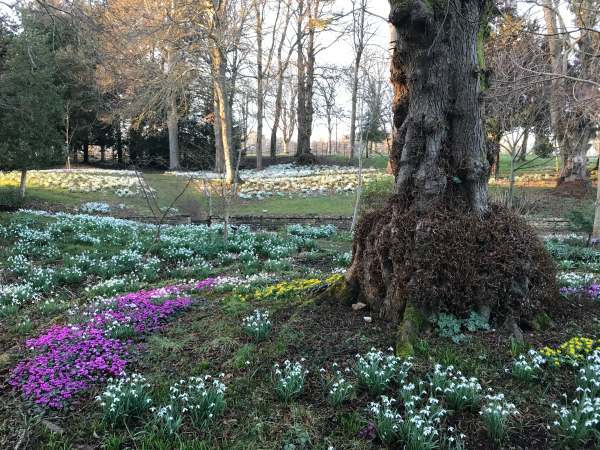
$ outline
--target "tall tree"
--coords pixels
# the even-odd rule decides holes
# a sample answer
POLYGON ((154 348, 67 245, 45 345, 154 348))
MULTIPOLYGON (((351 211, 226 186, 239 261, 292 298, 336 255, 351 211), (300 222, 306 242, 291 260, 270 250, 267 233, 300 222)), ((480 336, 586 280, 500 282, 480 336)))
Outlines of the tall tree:
POLYGON ((192 78, 185 51, 190 40, 189 24, 185 17, 189 12, 189 5, 178 0, 117 0, 107 3, 103 10, 102 22, 103 34, 103 67, 107 76, 112 76, 113 84, 106 89, 122 91, 120 106, 120 116, 131 117, 134 124, 140 124, 150 120, 165 123, 169 131, 169 168, 174 169, 179 168, 179 139, 178 124, 188 88, 192 78))
POLYGON ((206 39, 210 65, 210 74, 214 103, 215 133, 215 143, 217 154, 217 168, 224 171, 226 184, 232 184, 234 180, 234 166, 233 102, 235 91, 235 82, 238 74, 239 62, 237 58, 241 36, 245 31, 244 26, 250 8, 244 1, 232 0, 202 0, 201 5, 202 9, 195 21, 198 28, 206 39), (229 65, 228 56, 231 52, 235 56, 229 65))
POLYGON ((275 76, 276 90, 273 114, 273 125, 271 130, 270 143, 270 157, 275 159, 277 147, 277 132, 281 118, 282 110, 284 77, 290 62, 291 57, 298 42, 294 42, 288 45, 287 52, 284 53, 284 46, 286 42, 287 30, 288 30, 292 15, 291 0, 287 0, 285 4, 285 11, 276 52, 276 71, 275 76))
POLYGON ((373 34, 367 20, 367 14, 368 0, 352 0, 352 15, 351 34, 354 53, 352 72, 351 103, 350 126, 350 158, 354 158, 354 149, 356 137, 356 126, 359 78, 361 64, 364 52, 370 38, 373 34))
POLYGON ((263 70, 263 23, 265 14, 266 0, 254 0, 254 9, 256 24, 256 37, 257 69, 257 120, 256 143, 256 167, 258 171, 263 169, 262 160, 263 132, 264 100, 264 82, 265 74, 263 70))
POLYGON ((515 335, 523 338, 518 327, 556 299, 558 294, 552 260, 531 229, 506 210, 489 205, 487 194, 490 160, 485 145, 480 101, 482 65, 482 44, 490 3, 474 0, 450 0, 449 4, 418 0, 401 1, 392 0, 390 18, 393 29, 392 81, 394 88, 394 146, 399 155, 399 163, 395 167, 394 195, 385 208, 365 214, 355 232, 352 263, 346 275, 346 283, 328 290, 351 301, 359 298, 381 317, 391 320, 403 320, 398 333, 398 352, 410 352, 419 328, 432 322, 436 314, 442 311, 464 316, 473 310, 504 325, 515 335))
POLYGON ((289 146, 297 125, 297 103, 298 99, 297 92, 297 84, 292 81, 289 77, 286 77, 282 86, 281 117, 279 126, 282 133, 283 149, 285 154, 289 155, 289 146))
POLYGON ((363 92, 364 114, 361 131, 362 137, 362 141, 367 151, 365 156, 368 157, 369 153, 369 147, 375 143, 383 142, 387 135, 386 128, 386 124, 388 116, 384 111, 384 105, 390 101, 391 93, 389 89, 386 74, 387 65, 384 59, 378 53, 374 52, 366 58, 365 65, 368 64, 364 69, 364 94, 363 92))
POLYGON ((314 157, 311 152, 311 140, 313 125, 314 106, 313 101, 317 47, 317 32, 324 29, 330 20, 323 18, 323 8, 328 0, 299 0, 297 12, 297 28, 296 32, 297 42, 297 76, 298 90, 297 111, 297 128, 298 132, 296 155, 299 162, 314 162, 314 157))
POLYGON ((256 164, 258 170, 262 170, 263 134, 264 110, 264 99, 266 88, 266 83, 271 76, 273 58, 276 46, 280 65, 282 64, 281 55, 284 38, 290 16, 290 8, 288 2, 285 11, 285 27, 278 44, 277 33, 280 26, 280 22, 282 11, 281 2, 277 2, 275 16, 271 25, 272 30, 270 34, 270 46, 265 59, 263 52, 263 36, 265 25, 266 12, 268 9, 268 0, 255 0, 253 5, 255 17, 256 45, 256 51, 257 61, 256 70, 257 86, 256 93, 257 97, 256 164))
POLYGON ((62 138, 60 131, 62 120, 62 94, 58 84, 56 58, 50 47, 51 37, 42 33, 32 25, 31 20, 25 12, 21 19, 23 30, 16 36, 11 38, 6 49, 6 56, 0 76, 0 170, 21 170, 21 179, 18 197, 23 198, 25 193, 27 170, 43 168, 55 164, 63 158, 62 138))
POLYGON ((338 114, 338 109, 336 101, 338 93, 337 86, 340 74, 339 73, 339 68, 335 67, 326 67, 318 78, 316 83, 318 92, 323 108, 322 114, 325 117, 328 134, 328 140, 327 153, 332 154, 332 143, 334 120, 338 114))
POLYGON ((599 33, 600 5, 597 0, 573 0, 568 3, 569 13, 557 3, 547 0, 542 2, 546 32, 548 67, 541 67, 534 71, 549 87, 550 116, 554 141, 560 152, 562 163, 558 183, 575 182, 588 184, 586 154, 597 131, 598 123, 591 112, 598 103, 596 94, 599 84, 597 59, 599 33))

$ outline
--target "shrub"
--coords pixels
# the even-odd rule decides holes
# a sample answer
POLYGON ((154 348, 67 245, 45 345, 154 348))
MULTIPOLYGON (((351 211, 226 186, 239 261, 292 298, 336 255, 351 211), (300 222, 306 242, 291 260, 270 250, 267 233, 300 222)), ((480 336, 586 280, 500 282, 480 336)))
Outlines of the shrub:
POLYGON ((589 245, 591 239, 591 235, 593 230, 594 220, 594 211, 579 209, 575 209, 568 212, 567 217, 569 221, 570 226, 571 230, 578 232, 585 233, 588 237, 587 241, 589 245))

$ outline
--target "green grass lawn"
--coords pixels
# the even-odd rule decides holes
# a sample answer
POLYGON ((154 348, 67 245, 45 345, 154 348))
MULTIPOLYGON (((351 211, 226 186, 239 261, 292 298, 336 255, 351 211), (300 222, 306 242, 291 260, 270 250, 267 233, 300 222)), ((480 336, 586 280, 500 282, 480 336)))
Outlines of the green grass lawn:
POLYGON ((299 197, 289 198, 271 198, 259 201, 238 200, 233 207, 235 214, 242 215, 289 216, 303 216, 307 215, 324 216, 351 216, 355 200, 355 195, 334 195, 328 196, 303 198, 299 197))
MULTIPOLYGON (((388 160, 387 155, 376 154, 363 159, 363 167, 368 168, 372 168, 384 170, 387 168, 388 160)), ((344 156, 329 156, 325 158, 331 162, 345 165, 349 163, 357 167, 359 163, 357 158, 350 159, 344 156)))
MULTIPOLYGON (((530 174, 548 174, 555 175, 560 167, 560 160, 556 157, 542 158, 538 158, 534 155, 528 155, 526 161, 515 161, 516 176, 520 176, 530 174)), ((500 177, 508 177, 510 174, 511 160, 511 156, 503 152, 500 156, 500 165, 498 175, 500 177)), ((588 169, 591 170, 596 168, 597 160, 596 156, 588 159, 588 169)))
MULTIPOLYGON (((271 197, 261 200, 254 199, 246 200, 235 198, 230 205, 230 215, 301 216, 351 216, 355 200, 354 194, 340 194, 315 197, 271 197)), ((156 192, 157 202, 163 210, 177 198, 174 205, 181 214, 189 215, 196 220, 206 219, 209 215, 224 216, 224 202, 221 194, 213 188, 211 195, 207 196, 202 183, 195 182, 186 187, 187 180, 181 177, 177 177, 154 171, 148 171, 144 175, 146 181, 156 192)), ((122 216, 143 215, 152 215, 147 199, 141 195, 133 197, 119 197, 111 192, 72 192, 67 190, 43 188, 36 186, 27 188, 25 201, 20 207, 38 209, 64 209, 73 211, 86 202, 106 202, 113 206, 113 214, 122 216)), ((524 195, 539 205, 535 214, 542 215, 564 217, 573 209, 581 208, 589 209, 594 197, 592 192, 582 199, 567 197, 560 197, 553 195, 553 188, 528 187, 517 187, 517 195, 524 195)), ((535 160, 526 170, 517 174, 552 173, 555 169, 555 158, 535 160)), ((16 204, 16 184, 9 185, 5 184, 0 186, 0 204, 16 204)), ((392 188, 391 178, 385 178, 376 183, 375 191, 384 194, 392 188)), ((369 158, 366 166, 385 168, 386 157, 378 155, 369 158)), ((502 155, 500 175, 507 176, 509 169, 509 155, 502 155)), ((363 207, 379 203, 367 195, 363 207)), ((506 187, 490 186, 491 193, 504 191, 506 187)), ((371 185, 366 185, 365 192, 372 191, 371 185)))
MULTIPOLYGON (((26 191, 26 198, 23 207, 28 207, 36 205, 62 205, 67 208, 76 208, 81 204, 87 202, 104 201, 113 203, 119 201, 118 197, 114 196, 109 193, 95 192, 82 192, 80 193, 54 189, 54 190, 35 187, 28 187, 26 191)), ((17 204, 17 197, 16 186, 0 186, 0 197, 2 204, 17 204)))

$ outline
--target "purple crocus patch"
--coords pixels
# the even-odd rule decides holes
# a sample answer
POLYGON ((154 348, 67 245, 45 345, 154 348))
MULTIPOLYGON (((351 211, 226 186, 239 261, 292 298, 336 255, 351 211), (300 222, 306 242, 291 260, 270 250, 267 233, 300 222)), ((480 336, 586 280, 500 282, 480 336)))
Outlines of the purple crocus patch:
POLYGON ((566 295, 581 295, 586 296, 592 299, 598 299, 600 296, 600 284, 593 284, 586 287, 576 287, 578 288, 570 287, 564 287, 560 289, 560 293, 566 295))
POLYGON ((40 336, 27 340, 26 344, 32 355, 27 359, 18 363, 11 373, 10 384, 21 391, 23 395, 41 405, 57 409, 63 407, 70 398, 92 385, 108 378, 123 375, 127 363, 128 347, 133 343, 111 338, 109 328, 117 326, 129 326, 138 334, 146 333, 156 329, 171 315, 191 305, 192 298, 180 295, 192 289, 198 290, 209 287, 215 282, 212 277, 192 285, 175 285, 149 290, 144 290, 115 297, 107 303, 107 308, 91 315, 87 322, 79 325, 53 326, 40 336))

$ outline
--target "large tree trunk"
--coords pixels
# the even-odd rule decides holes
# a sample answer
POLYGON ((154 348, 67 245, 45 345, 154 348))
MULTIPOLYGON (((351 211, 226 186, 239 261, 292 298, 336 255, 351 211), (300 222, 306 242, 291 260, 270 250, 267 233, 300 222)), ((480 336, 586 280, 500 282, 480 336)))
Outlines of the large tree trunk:
POLYGON ((596 132, 593 123, 582 116, 577 124, 571 125, 571 127, 567 132, 564 140, 565 146, 561 153, 562 165, 559 175, 558 184, 567 183, 577 183, 585 185, 589 185, 589 178, 587 174, 587 153, 591 146, 591 141, 595 138, 596 132))
POLYGON ((223 142, 221 138, 221 122, 220 117, 218 113, 219 108, 219 104, 215 95, 213 95, 213 109, 214 125, 213 125, 215 140, 215 171, 218 173, 224 173, 224 159, 223 142))
POLYGON ((296 157, 307 151, 310 151, 310 136, 307 136, 306 129, 307 114, 306 109, 306 62, 304 56, 304 52, 302 43, 304 34, 304 23, 303 25, 305 11, 304 0, 298 0, 298 7, 297 36, 298 43, 297 52, 297 122, 298 128, 296 157))
POLYGON ((304 8, 304 0, 299 0, 299 13, 297 36, 299 37, 297 61, 298 73, 298 95, 297 118, 298 134, 296 154, 300 162, 313 162, 314 159, 311 154, 311 147, 312 125, 314 111, 313 102, 314 73, 315 67, 315 23, 319 9, 319 0, 309 0, 304 8), (304 20, 308 15, 308 37, 306 45, 306 58, 300 41, 304 34, 304 20))
MULTIPOLYGON (((277 152, 277 131, 279 127, 283 108, 283 92, 284 70, 283 65, 279 61, 278 66, 277 83, 275 101, 273 119, 273 126, 271 130, 270 145, 270 154, 271 158, 276 158, 277 152)), ((281 61, 281 55, 278 53, 278 60, 281 61)), ((285 64, 286 68, 289 61, 289 57, 285 64)))
POLYGON ((333 130, 331 114, 327 114, 327 121, 328 139, 327 154, 330 155, 332 154, 332 149, 333 143, 332 138, 333 134, 333 130))
MULTIPOLYGON (((597 180, 596 178, 597 187, 595 209, 595 215, 593 227, 592 238, 600 243, 600 175, 597 168, 597 180)), ((600 138, 596 138, 596 151, 598 159, 598 163, 600 166, 600 138)))
POLYGON ((285 15, 283 28, 281 32, 281 36, 277 48, 277 67, 276 88, 276 92, 273 119, 273 126, 271 130, 270 145, 270 157, 275 159, 277 155, 277 132, 280 122, 282 110, 284 74, 289 64, 290 59, 293 53, 294 45, 291 45, 289 50, 285 58, 283 58, 283 48, 286 41, 287 31, 292 15, 291 2, 287 2, 285 6, 285 15))
POLYGON ((171 96, 169 108, 167 115, 167 124, 169 139, 169 169, 172 170, 178 169, 180 165, 179 162, 178 128, 178 118, 176 100, 174 96, 171 96))
POLYGON ((354 158, 355 151, 354 150, 356 137, 356 124, 358 88, 358 79, 360 64, 361 55, 362 54, 358 53, 355 58, 353 72, 351 102, 350 130, 350 159, 354 158))
POLYGON ((561 77, 563 72, 562 43, 562 38, 558 30, 556 14, 552 0, 542 0, 544 18, 547 34, 546 39, 552 71, 555 75, 550 80, 550 88, 548 92, 550 99, 550 120, 555 142, 561 154, 564 155, 566 150, 564 141, 565 135, 564 124, 561 118, 565 111, 564 98, 564 83, 561 77))
POLYGON ((527 127, 524 131, 523 138, 519 155, 519 161, 523 162, 526 161, 527 155, 528 143, 530 131, 530 127, 527 127))
POLYGON ((123 162, 123 143, 121 127, 121 121, 119 117, 117 117, 114 123, 115 131, 115 143, 117 158, 117 164, 122 166, 123 162))
MULTIPOLYGON (((178 121, 177 98, 177 91, 175 87, 175 82, 173 78, 173 72, 175 68, 175 50, 170 43, 167 46, 167 52, 165 70, 167 78, 171 84, 168 96, 167 119, 167 123, 169 142, 169 169, 174 170, 179 168, 178 121)), ((175 5, 174 1, 171 1, 171 14, 173 14, 175 9, 175 5)))
POLYGON ((394 117, 393 170, 396 175, 394 195, 385 208, 365 214, 355 232, 352 263, 345 277, 348 299, 361 299, 380 317, 391 320, 403 320, 398 339, 409 347, 420 324, 430 321, 435 314, 442 311, 464 316, 473 310, 502 321, 512 330, 518 329, 518 322, 556 298, 553 263, 533 231, 522 221, 503 209, 488 206, 487 186, 492 158, 486 148, 481 114, 478 36, 486 5, 478 0, 451 0, 449 5, 433 3, 426 0, 391 1, 390 21, 395 28, 393 38, 395 46, 392 62, 392 81, 394 85, 394 117))
POLYGON ((275 100, 275 106, 273 118, 273 126, 271 130, 270 143, 270 157, 274 159, 277 155, 277 132, 281 116, 282 105, 283 87, 283 76, 279 74, 280 80, 278 77, 277 84, 275 100))
POLYGON ((215 44, 211 48, 211 56, 213 84, 213 89, 215 101, 215 125, 220 129, 214 134, 217 140, 216 147, 222 151, 223 163, 225 175, 225 183, 229 185, 233 183, 234 176, 231 155, 232 134, 230 105, 226 87, 226 78, 225 61, 220 49, 215 44))
POLYGON ((357 98, 360 66, 362 57, 366 43, 366 37, 365 20, 367 4, 367 0, 360 0, 358 6, 355 0, 353 3, 353 16, 352 37, 355 51, 353 69, 351 101, 350 134, 350 158, 352 159, 355 155, 356 133, 357 98))
POLYGON ((83 152, 83 161, 84 163, 88 163, 89 161, 89 142, 87 141, 85 141, 82 146, 83 152))
POLYGON ((393 60, 394 84, 408 91, 408 99, 401 99, 401 110, 393 112, 402 120, 396 145, 402 148, 398 174, 396 178, 396 193, 404 197, 406 202, 422 210, 433 207, 438 203, 460 202, 480 216, 487 210, 487 185, 490 165, 487 158, 480 107, 480 86, 477 43, 482 11, 480 1, 454 1, 456 12, 449 12, 447 19, 433 15, 424 1, 416 0, 394 6, 390 18, 397 29, 396 49, 393 60), (435 41, 436 32, 443 34, 435 41))
POLYGON ((256 167, 258 171, 263 169, 262 157, 263 135, 264 96, 263 79, 264 78, 263 67, 262 30, 262 25, 261 4, 255 0, 254 4, 256 17, 257 61, 257 124, 256 147, 256 167))

